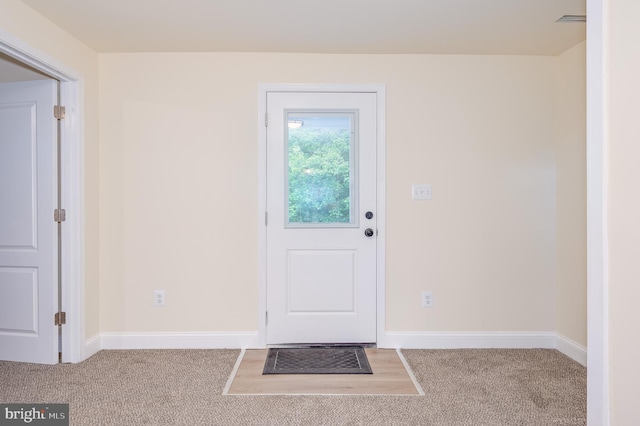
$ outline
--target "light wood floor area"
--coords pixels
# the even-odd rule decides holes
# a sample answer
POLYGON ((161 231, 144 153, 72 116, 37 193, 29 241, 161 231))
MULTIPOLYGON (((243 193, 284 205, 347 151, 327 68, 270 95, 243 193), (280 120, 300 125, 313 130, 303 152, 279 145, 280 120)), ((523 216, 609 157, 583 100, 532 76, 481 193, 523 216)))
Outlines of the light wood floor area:
POLYGON ((355 395, 359 394, 370 395, 419 395, 423 392, 417 389, 411 374, 406 369, 398 353, 391 349, 365 349, 373 374, 321 375, 262 375, 268 349, 263 350, 246 350, 232 380, 231 384, 227 386, 226 394, 245 395, 280 394, 290 394, 355 395))

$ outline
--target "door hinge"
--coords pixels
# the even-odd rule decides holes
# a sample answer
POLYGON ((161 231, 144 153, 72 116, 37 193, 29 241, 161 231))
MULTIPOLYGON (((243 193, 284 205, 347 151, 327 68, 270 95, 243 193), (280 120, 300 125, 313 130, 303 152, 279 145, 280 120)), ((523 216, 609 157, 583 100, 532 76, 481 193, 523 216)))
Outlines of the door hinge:
POLYGON ((54 325, 57 326, 65 325, 66 323, 66 312, 59 312, 54 314, 54 325))
POLYGON ((265 127, 268 127, 268 113, 265 112, 265 127))
POLYGON ((54 117, 59 120, 63 119, 65 118, 66 110, 64 106, 55 105, 54 108, 54 117))
POLYGON ((265 218, 264 216, 265 222, 265 226, 269 225, 268 224, 268 212, 265 211, 265 218))
POLYGON ((265 326, 269 325, 268 324, 268 311, 265 311, 265 326))
POLYGON ((64 222, 66 219, 66 213, 65 209, 55 209, 54 212, 54 221, 58 223, 64 222))

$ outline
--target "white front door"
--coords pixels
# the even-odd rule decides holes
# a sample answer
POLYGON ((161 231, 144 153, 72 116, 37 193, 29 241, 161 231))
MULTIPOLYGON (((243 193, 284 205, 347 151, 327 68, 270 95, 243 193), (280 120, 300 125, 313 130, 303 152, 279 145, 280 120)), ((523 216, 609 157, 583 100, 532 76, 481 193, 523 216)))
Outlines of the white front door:
POLYGON ((377 182, 376 169, 377 105, 375 93, 297 93, 267 92, 267 225, 266 229, 267 251, 267 344, 324 343, 376 343, 376 259, 377 249, 376 206, 377 182))
POLYGON ((58 306, 57 274, 58 268, 57 246, 58 242, 57 225, 54 221, 54 209, 57 204, 57 138, 56 121, 53 115, 53 106, 57 96, 56 82, 52 80, 0 84, 0 359, 4 360, 51 364, 58 363, 58 329, 54 324, 54 316, 58 306))

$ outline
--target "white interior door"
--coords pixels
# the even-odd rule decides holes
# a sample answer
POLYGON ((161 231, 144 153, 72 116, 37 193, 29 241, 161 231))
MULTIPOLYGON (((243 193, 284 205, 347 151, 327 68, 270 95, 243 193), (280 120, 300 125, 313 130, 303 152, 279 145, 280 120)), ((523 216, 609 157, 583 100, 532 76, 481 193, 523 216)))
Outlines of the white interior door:
POLYGON ((0 341, 0 359, 5 360, 52 364, 58 362, 58 330, 54 323, 54 315, 58 307, 57 272, 58 267, 57 246, 58 242, 57 225, 52 217, 57 203, 57 138, 56 121, 53 115, 53 106, 57 96, 56 82, 51 79, 25 82, 0 84, 0 341))
POLYGON ((334 343, 374 343, 376 339, 376 235, 376 164, 377 106, 375 93, 288 93, 268 92, 267 97, 268 126, 267 131, 267 321, 266 334, 267 344, 334 343))

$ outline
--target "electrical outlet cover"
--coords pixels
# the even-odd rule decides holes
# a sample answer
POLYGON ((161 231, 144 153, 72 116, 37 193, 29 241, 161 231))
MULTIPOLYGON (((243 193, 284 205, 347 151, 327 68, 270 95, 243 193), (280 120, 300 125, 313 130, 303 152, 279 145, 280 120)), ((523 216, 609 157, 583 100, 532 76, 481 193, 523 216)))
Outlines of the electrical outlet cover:
POLYGON ((165 291, 163 290, 155 290, 154 293, 154 306, 165 306, 165 291))
POLYGON ((433 296, 431 291, 423 291, 422 294, 422 307, 432 307, 433 305, 433 296))

